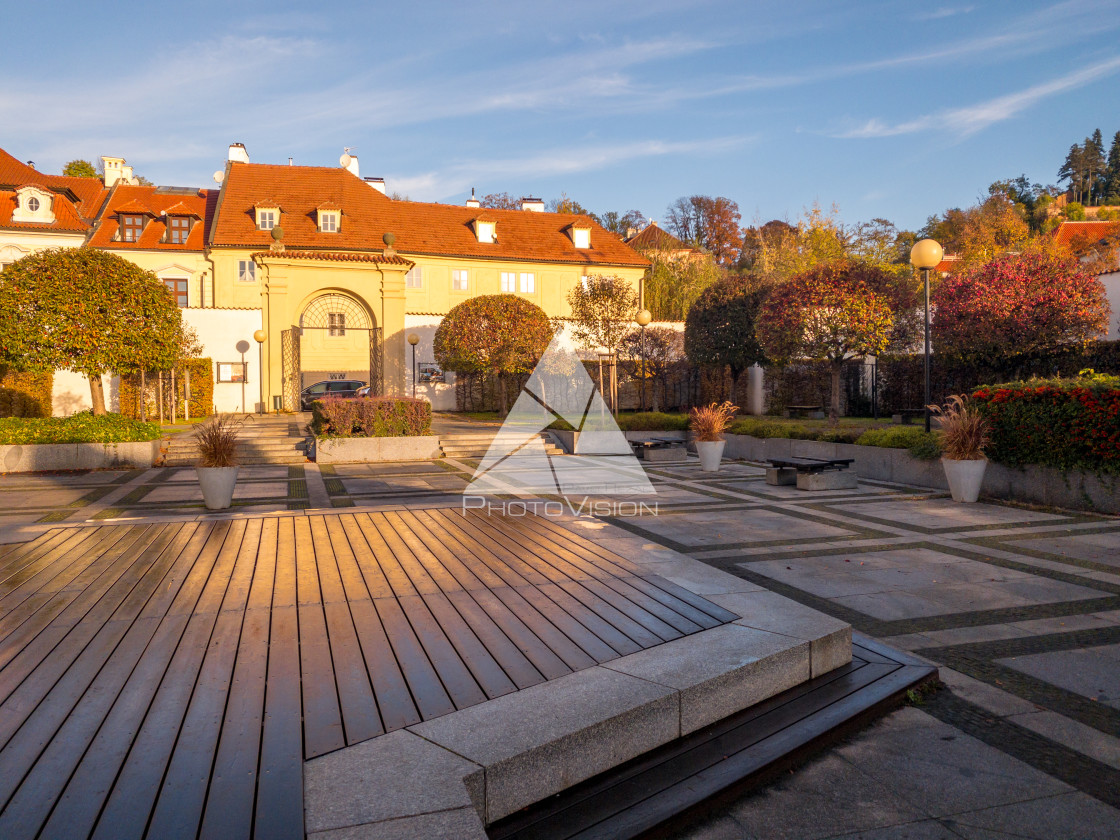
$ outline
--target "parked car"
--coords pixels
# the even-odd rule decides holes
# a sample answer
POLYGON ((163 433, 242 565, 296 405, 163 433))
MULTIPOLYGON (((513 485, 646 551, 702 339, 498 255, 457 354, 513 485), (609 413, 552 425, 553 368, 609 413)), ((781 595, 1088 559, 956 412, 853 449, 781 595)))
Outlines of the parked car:
POLYGON ((301 409, 305 411, 310 410, 311 403, 325 397, 354 397, 358 389, 366 385, 365 381, 355 380, 329 380, 317 382, 301 391, 301 409))

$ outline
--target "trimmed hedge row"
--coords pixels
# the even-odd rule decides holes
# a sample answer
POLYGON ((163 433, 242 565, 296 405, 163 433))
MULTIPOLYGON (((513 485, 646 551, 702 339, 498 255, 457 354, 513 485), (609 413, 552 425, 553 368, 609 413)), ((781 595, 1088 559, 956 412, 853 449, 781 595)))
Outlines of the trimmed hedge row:
MULTIPOLYGON (((181 401, 185 395, 185 384, 184 371, 189 370, 191 395, 189 406, 191 418, 204 418, 214 412, 214 366, 211 358, 198 358, 183 361, 176 371, 176 390, 181 401)), ((139 373, 129 373, 120 376, 119 397, 121 413, 137 419, 140 415, 139 398, 141 377, 139 373)), ((158 372, 146 375, 145 386, 148 407, 147 416, 158 416, 158 372)), ((165 416, 170 414, 170 378, 165 372, 164 381, 165 416)))
POLYGON ((1015 467, 1031 464, 1066 470, 1078 469, 1099 473, 1120 473, 1120 376, 1094 376, 1072 380, 1036 380, 981 387, 971 395, 989 421, 991 440, 985 452, 993 460, 1015 467))
POLYGON ((33 418, 51 417, 53 408, 53 372, 20 372, 0 367, 0 417, 33 418))
POLYGON ((22 418, 10 418, 0 419, 0 445, 64 444, 69 443, 114 443, 150 441, 161 437, 158 423, 144 423, 113 413, 96 416, 86 410, 67 417, 53 417, 32 419, 22 418))
POLYGON ((430 434, 432 415, 431 404, 425 400, 412 398, 370 397, 366 398, 330 398, 312 402, 313 417, 312 428, 316 436, 341 438, 358 437, 386 437, 421 436, 430 434))

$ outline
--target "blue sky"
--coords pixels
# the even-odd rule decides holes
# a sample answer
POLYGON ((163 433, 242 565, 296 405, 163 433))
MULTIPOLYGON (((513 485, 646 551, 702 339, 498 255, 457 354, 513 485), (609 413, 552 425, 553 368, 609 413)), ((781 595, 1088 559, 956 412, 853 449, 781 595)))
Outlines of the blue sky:
POLYGON ((556 198, 563 191, 593 211, 637 209, 658 220, 676 197, 693 194, 725 195, 739 202, 744 222, 796 217, 810 204, 836 205, 846 223, 884 216, 902 227, 919 227, 930 214, 973 203, 991 181, 1021 174, 1051 184, 1069 146, 1100 126, 1108 140, 1120 127, 1120 0, 1070 0, 1066 2, 685 2, 499 2, 326 4, 253 3, 7 2, 0 23, 0 147, 53 173, 71 158, 118 154, 155 183, 209 187, 231 141, 244 142, 254 162, 335 165, 347 145, 359 156, 363 175, 383 175, 392 189, 423 201, 461 202, 471 190, 556 198))

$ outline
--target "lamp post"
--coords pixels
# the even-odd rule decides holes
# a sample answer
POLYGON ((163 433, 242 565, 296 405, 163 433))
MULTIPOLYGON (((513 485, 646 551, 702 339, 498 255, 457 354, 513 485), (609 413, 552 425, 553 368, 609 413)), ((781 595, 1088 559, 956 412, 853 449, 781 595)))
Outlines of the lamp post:
POLYGON ((924 290, 924 416, 926 433, 930 432, 931 418, 929 406, 931 401, 930 372, 930 304, 929 271, 937 266, 943 258, 943 250, 941 245, 932 239, 923 239, 914 245, 910 254, 910 264, 922 271, 924 290))
POLYGON ((417 370, 416 369, 416 346, 419 341, 419 336, 414 333, 410 333, 407 337, 408 342, 412 348, 412 397, 416 399, 417 370))
POLYGON ((259 413, 263 414, 265 411, 265 389, 263 367, 263 344, 267 339, 267 333, 264 329, 259 329, 254 332, 253 337, 258 344, 259 350, 259 371, 258 375, 260 379, 260 396, 259 413))
POLYGON ((241 382, 242 400, 241 405, 243 414, 247 414, 246 399, 246 372, 245 353, 249 350, 251 345, 246 340, 242 340, 236 343, 235 349, 241 354, 241 382))
POLYGON ((646 380, 646 366, 645 343, 644 333, 646 326, 652 321, 652 314, 646 309, 642 309, 636 315, 635 320, 641 329, 640 336, 641 374, 641 383, 640 396, 641 410, 645 412, 645 402, 644 395, 646 380))

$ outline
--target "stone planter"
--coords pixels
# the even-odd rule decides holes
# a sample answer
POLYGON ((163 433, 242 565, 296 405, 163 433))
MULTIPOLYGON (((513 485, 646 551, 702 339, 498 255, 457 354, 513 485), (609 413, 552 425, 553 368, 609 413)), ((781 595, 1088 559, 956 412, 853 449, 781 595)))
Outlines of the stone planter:
POLYGON ((986 459, 972 460, 952 460, 942 456, 941 461, 946 475, 953 500, 960 503, 973 503, 977 501, 983 481, 985 471, 988 463, 986 459))
POLYGON ((438 435, 425 436, 329 438, 316 439, 315 458, 317 463, 326 464, 349 463, 369 463, 385 461, 399 461, 432 460, 440 457, 441 453, 438 435))
POLYGON ((233 493, 236 485, 239 467, 195 467, 206 508, 212 510, 220 510, 227 509, 231 506, 233 493))
POLYGON ((706 472, 718 472, 722 456, 726 443, 725 439, 717 441, 696 441, 695 444, 700 461, 702 470, 706 472))

